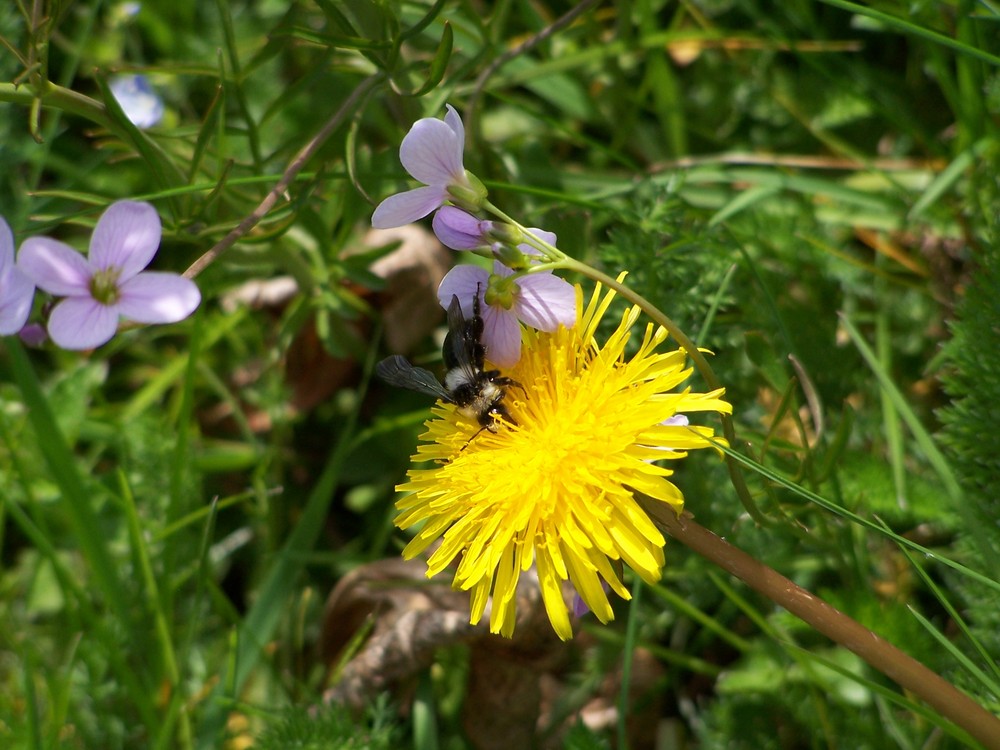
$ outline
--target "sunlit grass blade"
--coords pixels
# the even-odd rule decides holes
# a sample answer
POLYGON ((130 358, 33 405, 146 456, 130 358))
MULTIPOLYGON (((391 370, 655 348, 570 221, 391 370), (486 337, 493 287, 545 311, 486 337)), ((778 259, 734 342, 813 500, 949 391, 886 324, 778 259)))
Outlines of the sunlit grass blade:
POLYGON ((969 747, 974 747, 978 744, 964 731, 921 703, 912 700, 892 688, 851 671, 838 663, 819 654, 814 653, 792 643, 782 643, 786 648, 800 652, 812 661, 849 679, 905 710, 923 718, 949 735, 969 747))
POLYGON ((936 202, 953 187, 974 162, 975 158, 985 151, 987 147, 991 142, 987 139, 983 139, 972 147, 958 154, 947 167, 938 174, 913 205, 908 214, 909 219, 918 219, 936 202))
MULTIPOLYGON (((969 662, 967 669, 976 673, 979 680, 994 696, 1000 697, 1000 665, 995 654, 990 653, 945 592, 923 568, 908 550, 900 549, 909 561, 913 570, 917 573, 947 612, 962 633, 979 655, 983 663, 987 665, 994 674, 991 678, 969 662)), ((910 607, 911 613, 923 622, 925 618, 914 608, 910 607)), ((968 658, 962 653, 960 660, 965 664, 968 658)), ((945 637, 935 628, 935 637, 945 637)), ((928 620, 924 627, 934 627, 928 620)))
POLYGON ((860 15, 869 17, 896 29, 954 50, 961 54, 977 58, 995 66, 1000 66, 1000 57, 963 42, 926 28, 906 19, 883 12, 870 7, 845 0, 819 0, 822 2, 860 15))
POLYGON ((952 505, 963 520, 964 529, 972 535, 988 568, 995 571, 1000 570, 1000 552, 991 544, 973 510, 965 500, 963 490, 946 459, 902 395, 891 377, 880 365, 876 356, 847 317, 841 314, 841 321, 855 346, 877 379, 883 391, 891 401, 900 417, 910 431, 920 449, 940 479, 952 505))
POLYGON ((63 506, 98 587, 122 624, 131 622, 127 604, 122 593, 123 588, 116 573, 118 567, 113 560, 92 505, 92 493, 85 484, 77 466, 76 460, 55 419, 24 349, 16 339, 8 338, 5 342, 15 380, 19 387, 41 451, 53 480, 60 488, 63 506))
MULTIPOLYGON (((165 673, 156 681, 166 680, 170 691, 170 701, 177 706, 171 712, 175 712, 186 697, 180 684, 180 675, 173 643, 168 613, 164 610, 162 598, 154 571, 142 524, 131 490, 123 473, 119 471, 118 475, 119 497, 125 514, 133 556, 137 560, 147 607, 153 621, 153 629, 159 649, 159 661, 163 666, 165 673)), ((181 713, 180 747, 191 747, 191 730, 187 714, 181 713)), ((161 733, 161 743, 164 737, 161 733)))
POLYGON ((932 550, 921 545, 843 507, 802 486, 780 473, 724 446, 715 444, 721 451, 749 469, 798 496, 854 523, 871 530, 892 540, 898 544, 945 565, 976 581, 984 584, 1000 592, 1000 582, 932 550))
POLYGON ((925 629, 962 667, 966 671, 976 680, 982 684, 984 688, 995 696, 1000 695, 1000 684, 994 680, 975 664, 949 639, 913 606, 909 607, 911 613, 925 629))

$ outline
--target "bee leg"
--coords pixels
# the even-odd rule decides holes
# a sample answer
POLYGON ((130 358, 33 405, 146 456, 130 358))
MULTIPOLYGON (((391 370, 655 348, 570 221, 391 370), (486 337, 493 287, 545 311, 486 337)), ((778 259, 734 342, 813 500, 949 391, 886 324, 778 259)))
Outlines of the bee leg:
MULTIPOLYGON (((489 425, 484 425, 473 435, 469 438, 459 451, 459 453, 463 452, 474 439, 483 431, 489 429, 489 425)), ((494 429, 490 431, 495 431, 494 429)))

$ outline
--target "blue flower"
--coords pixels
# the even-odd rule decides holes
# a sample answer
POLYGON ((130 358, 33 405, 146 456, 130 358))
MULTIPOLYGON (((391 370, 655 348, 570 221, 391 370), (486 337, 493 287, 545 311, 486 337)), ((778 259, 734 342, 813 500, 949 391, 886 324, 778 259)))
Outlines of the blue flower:
POLYGON ((109 81, 109 86, 113 95, 130 121, 138 128, 145 129, 157 124, 162 120, 164 113, 164 105, 163 101, 152 88, 147 78, 140 74, 126 74, 116 76, 109 81))

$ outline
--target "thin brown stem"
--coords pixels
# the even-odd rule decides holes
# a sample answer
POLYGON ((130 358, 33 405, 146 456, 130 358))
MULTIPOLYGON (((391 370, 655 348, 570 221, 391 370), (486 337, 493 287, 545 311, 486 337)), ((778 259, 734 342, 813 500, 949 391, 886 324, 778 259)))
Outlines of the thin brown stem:
POLYGON ((572 8, 561 17, 537 33, 497 57, 485 68, 480 73, 473 86, 473 93, 469 104, 466 110, 467 125, 466 130, 470 146, 474 144, 477 130, 476 121, 479 104, 487 82, 502 66, 521 55, 526 53, 539 44, 570 24, 583 14, 598 4, 601 0, 584 0, 572 8))
POLYGON ((1000 750, 1000 720, 950 683, 896 647, 824 601, 749 555, 728 543, 695 522, 688 513, 678 518, 672 509, 654 501, 644 500, 643 505, 648 514, 673 537, 697 553, 743 581, 749 586, 798 617, 815 629, 854 653, 902 687, 917 696, 991 750, 1000 750))
POLYGON ((383 74, 376 73, 361 82, 347 98, 334 115, 328 120, 314 137, 296 154, 281 177, 256 208, 214 246, 195 261, 183 274, 186 278, 194 278, 212 263, 224 252, 249 232, 265 217, 285 192, 305 165, 348 116, 358 101, 364 96, 383 78, 383 74))

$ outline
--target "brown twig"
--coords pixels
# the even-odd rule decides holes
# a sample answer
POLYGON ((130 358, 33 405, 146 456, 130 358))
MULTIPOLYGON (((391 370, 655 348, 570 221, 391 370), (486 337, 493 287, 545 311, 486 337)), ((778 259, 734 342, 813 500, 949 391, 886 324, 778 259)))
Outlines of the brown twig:
POLYGON ((347 98, 338 110, 323 126, 320 130, 296 155, 278 181, 252 213, 246 217, 220 241, 195 261, 183 274, 186 278, 194 278, 263 219, 294 180, 299 172, 338 127, 351 111, 356 103, 377 83, 384 77, 381 73, 376 73, 361 82, 347 98))
POLYGON ((678 518, 670 508, 652 501, 644 502, 644 508, 670 535, 804 621, 819 632, 853 652, 905 689, 917 696, 991 750, 1000 750, 1000 720, 950 683, 887 641, 827 603, 693 521, 689 513, 678 518))
POLYGON ((487 81, 504 65, 508 62, 533 48, 563 28, 567 26, 584 13, 598 4, 601 0, 584 0, 554 22, 526 40, 495 58, 478 76, 473 86, 473 93, 466 111, 467 126, 466 130, 470 143, 475 137, 476 129, 475 124, 479 103, 487 81))

